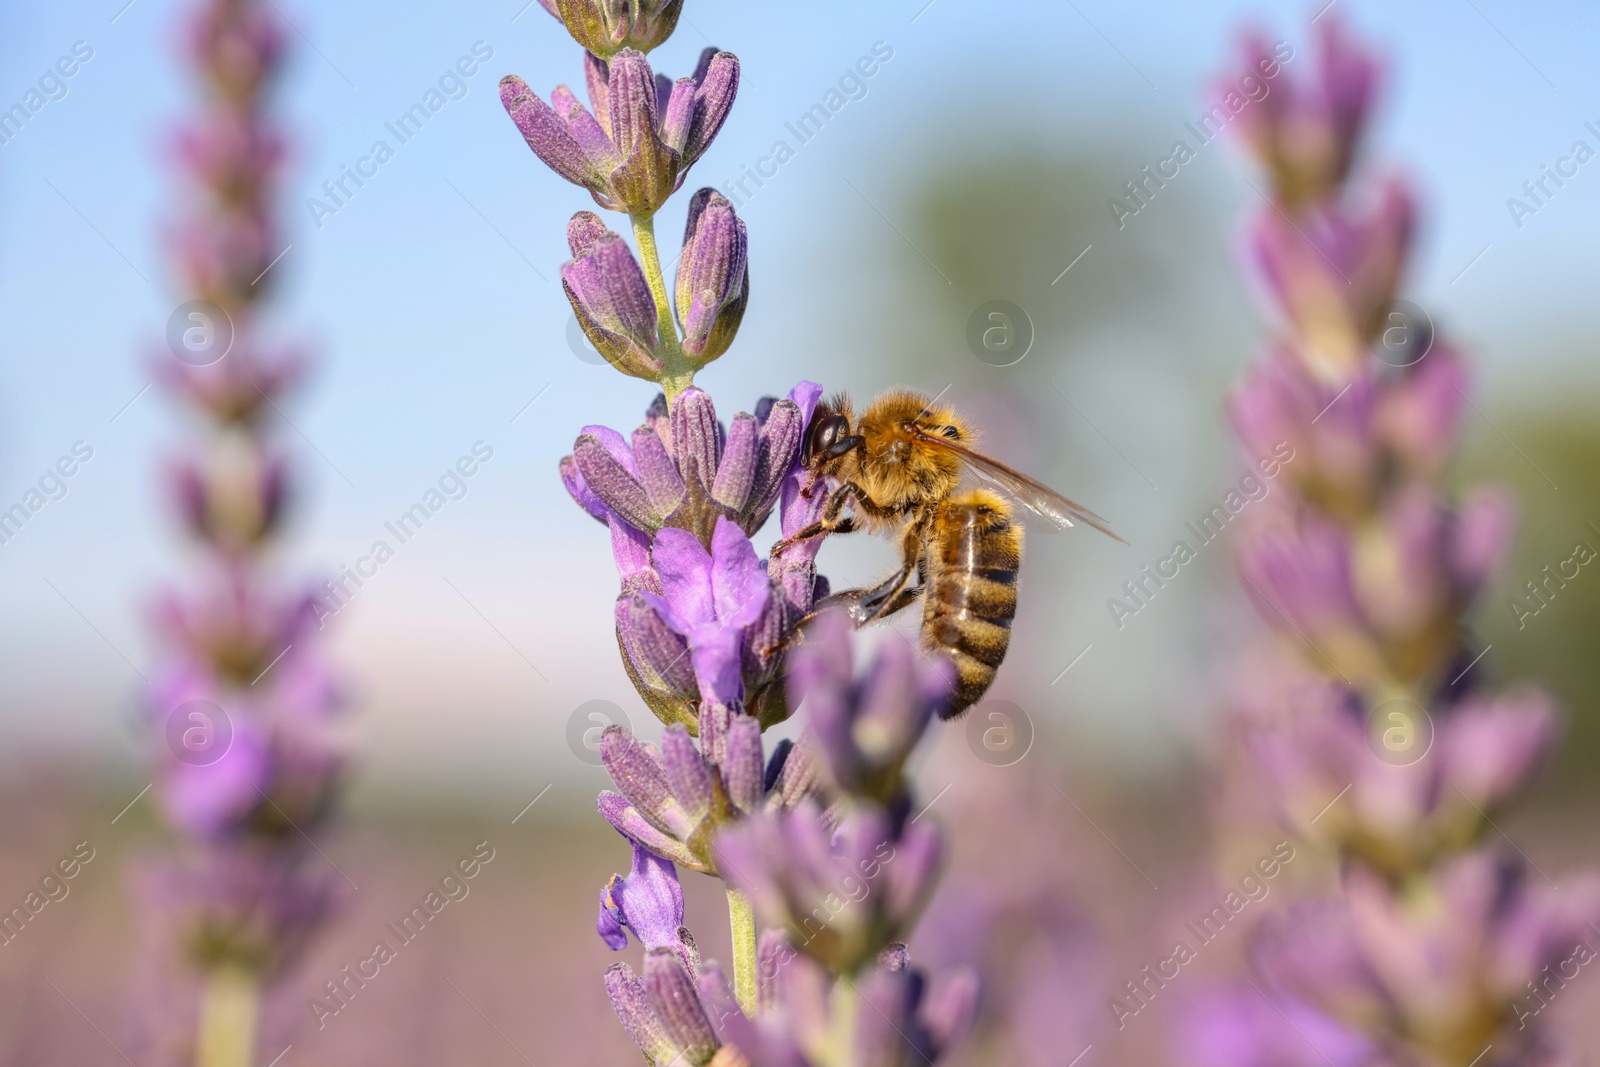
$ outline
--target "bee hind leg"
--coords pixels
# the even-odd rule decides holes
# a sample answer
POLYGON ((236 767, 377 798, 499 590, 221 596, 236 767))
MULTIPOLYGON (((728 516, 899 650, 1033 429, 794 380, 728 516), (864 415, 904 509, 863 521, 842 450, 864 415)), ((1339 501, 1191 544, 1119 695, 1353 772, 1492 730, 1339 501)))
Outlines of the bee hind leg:
POLYGON ((923 592, 923 586, 889 588, 901 585, 898 574, 876 587, 845 590, 830 595, 817 602, 813 609, 790 626, 780 640, 764 649, 762 655, 767 656, 802 644, 804 628, 826 611, 844 607, 853 629, 859 629, 872 622, 892 615, 918 600, 923 592))

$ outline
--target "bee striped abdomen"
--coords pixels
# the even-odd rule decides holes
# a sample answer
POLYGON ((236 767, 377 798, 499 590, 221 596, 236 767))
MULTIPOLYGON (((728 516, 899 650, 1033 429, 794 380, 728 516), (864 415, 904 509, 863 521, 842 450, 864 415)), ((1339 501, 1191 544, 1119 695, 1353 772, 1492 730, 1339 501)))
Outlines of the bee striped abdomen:
POLYGON ((946 719, 960 715, 987 692, 1007 651, 1017 602, 1016 593, 1022 546, 1022 529, 1010 521, 1008 505, 1001 497, 983 488, 951 496, 939 508, 929 538, 927 553, 928 567, 922 634, 925 649, 945 655, 957 670, 957 687, 951 704, 942 714, 946 719))

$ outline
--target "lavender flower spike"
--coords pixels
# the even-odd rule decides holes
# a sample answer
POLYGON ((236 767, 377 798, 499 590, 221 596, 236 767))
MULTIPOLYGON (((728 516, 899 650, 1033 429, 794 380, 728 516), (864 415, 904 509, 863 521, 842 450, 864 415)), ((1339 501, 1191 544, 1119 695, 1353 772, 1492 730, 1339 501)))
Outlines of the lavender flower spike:
POLYGON ((702 189, 691 199, 676 288, 677 313, 683 327, 683 348, 699 368, 723 354, 733 341, 744 312, 749 292, 746 226, 727 199, 712 189, 702 189))
POLYGON ((665 42, 674 31, 682 6, 681 0, 561 0, 540 0, 543 7, 562 22, 576 41, 594 55, 604 59, 625 48, 647 52, 665 42))
POLYGON ((599 216, 587 211, 577 213, 568 225, 568 243, 574 258, 561 269, 562 285, 581 327, 593 345, 613 367, 631 376, 657 382, 664 365, 656 354, 659 343, 657 310, 646 279, 624 238, 606 228, 599 216))
POLYGON ((643 52, 624 48, 607 63, 588 56, 591 114, 564 85, 555 88, 547 105, 517 75, 508 76, 500 82, 501 101, 531 149, 550 168, 569 181, 587 188, 600 206, 638 217, 652 216, 681 185, 694 161, 707 149, 726 118, 737 92, 739 61, 730 53, 705 50, 693 78, 680 79, 663 94, 643 52))
MULTIPOLYGON (((1391 338, 1389 309, 1409 260, 1415 204, 1405 185, 1352 171, 1378 69, 1374 55, 1342 32, 1336 13, 1319 23, 1320 68, 1309 83, 1283 79, 1238 124, 1272 185, 1254 230, 1254 259, 1282 333, 1236 395, 1231 412, 1242 443, 1294 463, 1285 489, 1244 525, 1238 543, 1239 572, 1266 623, 1283 636, 1282 659, 1263 660, 1240 691, 1240 719, 1276 818, 1337 851, 1341 877, 1334 899, 1300 902, 1271 935, 1255 939, 1258 971, 1282 995, 1327 1017, 1321 1029, 1344 1026, 1352 1059, 1399 1064, 1474 1063, 1494 1067, 1562 1062, 1541 1012, 1538 979, 1595 957, 1583 939, 1600 917, 1600 888, 1592 881, 1547 894, 1523 856, 1499 856, 1483 841, 1497 808, 1529 785, 1559 732, 1555 703, 1534 689, 1491 695, 1463 619, 1504 563, 1514 511, 1499 492, 1446 493, 1442 475, 1469 400, 1462 358, 1425 328, 1391 338)), ((1233 1049, 1228 1063, 1269 1063, 1275 1038, 1264 1033, 1254 1049, 1233 1049)), ((1246 48, 1266 77, 1259 41, 1246 48)))

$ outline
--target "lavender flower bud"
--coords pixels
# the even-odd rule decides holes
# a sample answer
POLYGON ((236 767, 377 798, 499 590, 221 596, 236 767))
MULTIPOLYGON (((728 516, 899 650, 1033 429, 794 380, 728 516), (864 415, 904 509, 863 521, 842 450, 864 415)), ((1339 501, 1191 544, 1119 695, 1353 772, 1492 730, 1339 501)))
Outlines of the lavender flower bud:
POLYGON ((692 164, 705 152, 726 118, 737 92, 739 61, 731 54, 707 50, 693 78, 680 81, 663 100, 655 76, 642 52, 624 47, 604 62, 595 58, 585 63, 592 113, 564 86, 557 87, 547 105, 518 76, 507 76, 500 84, 501 101, 533 152, 562 178, 587 188, 600 206, 638 216, 651 217, 683 182, 692 164))
MULTIPOLYGON (((628 442, 617 432, 601 426, 587 426, 561 467, 569 491, 584 509, 604 521, 613 516, 649 536, 668 526, 692 532, 708 549, 719 517, 733 519, 746 534, 753 534, 767 521, 789 476, 797 467, 803 430, 810 413, 792 398, 800 394, 813 406, 821 387, 801 382, 786 399, 762 402, 760 416, 736 415, 731 431, 725 431, 717 419, 714 403, 704 391, 691 387, 678 396, 668 416, 654 408, 628 442)), ((815 544, 789 558, 808 559, 815 554, 815 544)))
POLYGON ((1356 681, 1377 676, 1382 666, 1383 650, 1375 644, 1352 587, 1349 537, 1341 527, 1321 516, 1307 512, 1296 520, 1249 532, 1240 542, 1238 568, 1261 615, 1290 641, 1300 640, 1306 662, 1356 681))
POLYGON ((616 609, 618 639, 629 676, 654 713, 666 724, 694 722, 698 689, 687 641, 677 633, 638 594, 619 598, 616 609))
POLYGON ((684 330, 683 347, 699 368, 720 356, 731 345, 743 316, 749 292, 746 227, 728 200, 711 189, 702 189, 691 199, 676 288, 677 314, 684 330))
POLYGON ((579 212, 569 225, 569 245, 575 258, 561 269, 563 288, 587 337, 606 360, 623 373, 656 382, 663 365, 656 354, 659 341, 657 312, 654 299, 633 253, 621 236, 605 228, 599 217, 589 212, 579 212))
POLYGON ((815 1064, 839 1062, 868 1067, 926 1067, 939 1061, 969 1028, 977 1005, 978 981, 969 970, 957 968, 931 980, 901 959, 896 967, 876 967, 853 981, 837 982, 820 964, 794 954, 775 931, 762 939, 764 965, 760 971, 769 988, 758 1019, 749 1019, 738 1009, 721 969, 709 965, 700 976, 700 1002, 716 1024, 722 1048, 714 1067, 749 1065, 760 1067, 810 1067, 815 1064), (839 1047, 843 1039, 842 1059, 823 1059, 817 1050, 839 1047), (845 1017, 841 999, 860 1000, 845 1017))
POLYGON ((1417 477, 1436 478, 1454 451, 1470 385, 1469 372, 1461 355, 1452 347, 1436 340, 1421 361, 1409 368, 1394 382, 1375 414, 1377 430, 1398 464, 1417 477))
POLYGON ((652 215, 675 190, 682 154, 661 141, 660 116, 654 75, 643 53, 624 49, 608 62, 609 133, 620 161, 609 175, 607 194, 631 215, 652 215))
MULTIPOLYGON (((1350 40, 1336 17, 1318 22, 1318 69, 1305 79, 1296 79, 1283 72, 1277 74, 1269 94, 1244 109, 1236 120, 1247 143, 1272 176, 1277 195, 1290 206, 1327 199, 1344 181, 1356 153, 1379 74, 1377 58, 1350 40)), ((1264 40, 1252 37, 1245 41, 1243 68, 1252 77, 1278 67, 1264 40)), ((1224 83, 1230 90, 1240 82, 1236 74, 1224 83)))
POLYGON ((1252 368, 1228 400, 1228 414, 1248 454, 1262 471, 1281 470, 1298 492, 1322 510, 1340 518, 1356 519, 1370 512, 1380 492, 1386 457, 1371 432, 1381 393, 1375 374, 1359 374, 1345 386, 1332 386, 1316 378, 1289 346, 1274 348, 1265 359, 1252 368))
POLYGON ((605 59, 626 48, 647 52, 665 42, 674 31, 682 6, 682 0, 641 0, 540 0, 542 6, 564 24, 574 40, 594 55, 605 59))
POLYGON ((255 349, 253 338, 235 338, 227 357, 211 364, 195 365, 173 359, 169 351, 153 352, 147 362, 151 375, 187 402, 204 411, 222 425, 251 427, 262 413, 280 402, 301 377, 308 364, 304 352, 292 349, 268 354, 255 349))
MULTIPOLYGON (((718 873, 711 843, 725 825, 761 810, 780 808, 804 795, 802 788, 774 773, 763 774, 760 727, 753 719, 722 708, 702 707, 698 727, 701 745, 697 748, 684 725, 668 726, 660 750, 638 741, 622 727, 609 727, 601 739, 600 755, 619 792, 602 792, 599 805, 602 815, 628 840, 679 866, 704 873, 718 873)), ((795 777, 803 776, 803 761, 796 761, 795 777)))
POLYGON ((652 1064, 673 1062, 679 1051, 667 1034, 655 1011, 643 979, 637 977, 627 965, 618 963, 606 969, 604 980, 608 996, 617 1015, 627 1033, 652 1064))

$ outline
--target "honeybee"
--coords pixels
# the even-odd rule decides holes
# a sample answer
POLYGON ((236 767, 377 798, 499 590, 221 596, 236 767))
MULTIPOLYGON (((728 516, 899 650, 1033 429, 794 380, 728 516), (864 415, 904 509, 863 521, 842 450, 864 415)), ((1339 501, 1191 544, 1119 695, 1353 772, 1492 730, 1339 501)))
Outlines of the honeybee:
POLYGON ((817 521, 780 544, 863 529, 899 540, 901 567, 878 585, 835 593, 818 606, 846 604, 856 627, 890 616, 922 598, 921 644, 925 653, 944 655, 956 668, 957 686, 951 702, 939 714, 947 720, 961 715, 987 692, 1008 649, 1017 600, 1017 582, 1023 547, 1023 529, 1014 521, 1008 496, 1060 529, 1081 522, 1125 544, 1100 517, 1031 478, 975 450, 975 431, 951 408, 914 391, 892 390, 879 396, 857 417, 849 397, 841 393, 819 404, 806 431, 801 460, 809 472, 807 495, 826 483, 834 486, 817 521), (958 491, 964 471, 991 485, 958 491))

